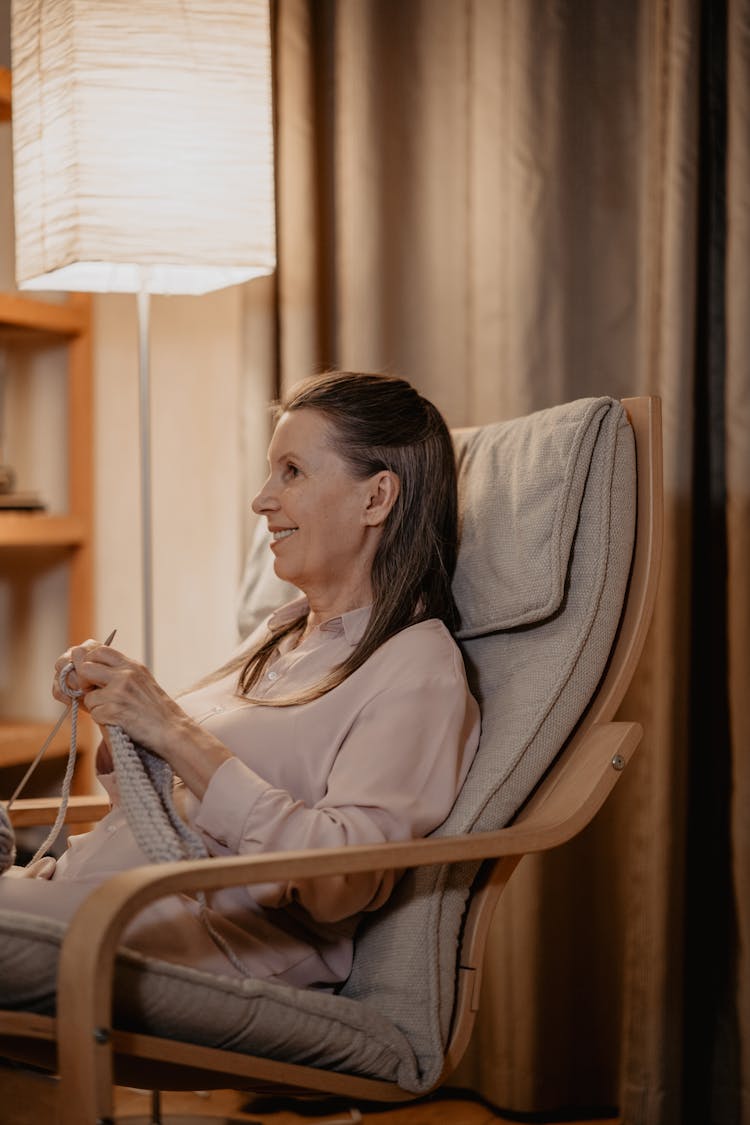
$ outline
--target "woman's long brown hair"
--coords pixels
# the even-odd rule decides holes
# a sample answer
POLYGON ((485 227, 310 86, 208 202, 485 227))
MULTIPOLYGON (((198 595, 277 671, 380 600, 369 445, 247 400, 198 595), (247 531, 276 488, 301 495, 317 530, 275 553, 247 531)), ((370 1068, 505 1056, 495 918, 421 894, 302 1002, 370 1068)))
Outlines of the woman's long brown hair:
MULTIPOLYGON (((411 624, 434 617, 443 621, 452 633, 458 626, 458 611, 450 588, 458 549, 457 485, 454 451, 449 431, 439 411, 405 380, 389 376, 332 371, 297 384, 278 408, 278 414, 312 408, 326 417, 335 436, 335 448, 356 478, 363 479, 385 469, 393 472, 401 483, 398 497, 385 522, 372 568, 373 605, 367 628, 349 656, 318 683, 290 698, 255 701, 266 706, 288 706, 309 702, 334 689, 362 665, 387 640, 411 624)), ((275 632, 243 662, 238 684, 241 694, 250 695, 282 637, 305 627, 306 613, 275 632)))

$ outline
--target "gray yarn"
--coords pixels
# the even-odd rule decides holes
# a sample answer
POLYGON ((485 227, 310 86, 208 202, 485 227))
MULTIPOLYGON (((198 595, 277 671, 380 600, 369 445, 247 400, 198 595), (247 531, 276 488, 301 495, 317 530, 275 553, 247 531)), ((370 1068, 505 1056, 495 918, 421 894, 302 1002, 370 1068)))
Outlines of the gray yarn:
MULTIPOLYGON (((61 800, 56 819, 48 835, 32 857, 30 864, 34 863, 46 853, 56 840, 64 824, 77 753, 77 735, 78 701, 83 692, 75 691, 67 686, 67 678, 74 665, 70 663, 62 669, 58 679, 61 688, 71 699, 71 728, 69 757, 61 789, 61 800)), ((0 805, 0 876, 12 866, 16 857, 15 837, 7 808, 0 805)), ((24 780, 28 780, 31 770, 24 780)))
POLYGON ((135 745, 120 727, 111 725, 107 729, 122 806, 129 825, 139 845, 150 861, 156 863, 170 862, 187 858, 205 858, 209 854, 201 838, 183 822, 174 806, 172 794, 173 774, 168 764, 144 748, 135 745))
POLYGON ((34 863, 50 849, 56 840, 65 822, 66 811, 68 806, 77 753, 77 738, 79 698, 83 693, 74 693, 66 687, 66 689, 71 696, 71 724, 70 747, 67 765, 61 789, 61 800, 56 819, 47 837, 37 850, 30 862, 34 863))
POLYGON ((0 876, 13 865, 16 857, 15 838, 13 829, 8 814, 4 805, 0 805, 0 876))

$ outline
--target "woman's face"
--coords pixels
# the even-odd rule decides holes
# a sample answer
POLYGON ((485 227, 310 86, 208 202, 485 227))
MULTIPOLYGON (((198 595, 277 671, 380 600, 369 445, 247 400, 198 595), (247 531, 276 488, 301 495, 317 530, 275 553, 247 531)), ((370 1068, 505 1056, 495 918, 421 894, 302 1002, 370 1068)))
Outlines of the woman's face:
POLYGON ((281 415, 268 450, 269 476, 252 504, 255 513, 266 517, 272 537, 271 549, 275 557, 274 569, 279 577, 299 587, 311 598, 329 602, 344 598, 345 590, 354 603, 367 604, 372 597, 369 585, 372 562, 385 516, 382 478, 393 474, 379 473, 364 480, 354 478, 346 462, 335 452, 336 430, 323 414, 314 409, 305 408, 281 415))

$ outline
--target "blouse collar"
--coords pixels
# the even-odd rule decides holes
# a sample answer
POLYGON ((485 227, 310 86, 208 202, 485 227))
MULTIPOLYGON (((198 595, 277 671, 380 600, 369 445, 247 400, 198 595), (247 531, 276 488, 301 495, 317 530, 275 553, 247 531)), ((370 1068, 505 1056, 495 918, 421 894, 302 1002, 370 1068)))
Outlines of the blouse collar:
MULTIPOLYGON (((372 606, 368 606, 356 608, 325 621, 320 627, 321 632, 338 636, 343 635, 352 648, 359 642, 365 631, 371 614, 372 606)), ((308 611, 309 607, 306 597, 302 596, 286 604, 270 615, 267 624, 269 630, 274 631, 282 627, 308 611)))

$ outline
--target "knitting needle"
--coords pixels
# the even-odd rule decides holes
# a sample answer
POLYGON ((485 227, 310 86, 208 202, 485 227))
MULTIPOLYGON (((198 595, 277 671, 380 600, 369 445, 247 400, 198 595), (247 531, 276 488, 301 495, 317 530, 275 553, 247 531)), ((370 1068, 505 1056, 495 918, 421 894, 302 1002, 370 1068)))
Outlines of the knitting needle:
MULTIPOLYGON (((31 775, 41 760, 55 736, 60 729, 68 715, 70 708, 66 707, 53 728, 39 751, 16 788, 10 799, 5 806, 8 811, 23 789, 31 775)), ((110 646, 118 630, 115 628, 103 643, 106 646, 110 646)))

